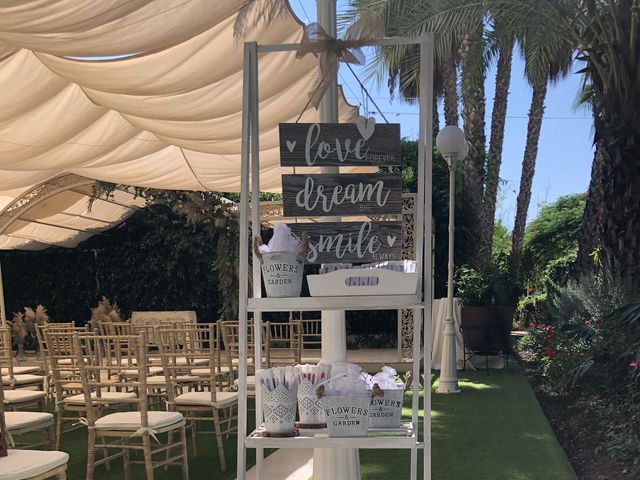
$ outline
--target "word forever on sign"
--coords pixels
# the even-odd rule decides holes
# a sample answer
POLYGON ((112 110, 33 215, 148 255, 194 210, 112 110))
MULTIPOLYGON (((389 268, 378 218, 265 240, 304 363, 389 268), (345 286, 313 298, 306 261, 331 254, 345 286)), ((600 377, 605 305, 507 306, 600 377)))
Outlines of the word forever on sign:
POLYGON ((306 216, 396 214, 402 214, 401 185, 401 178, 399 173, 382 173, 378 174, 334 174, 282 175, 283 201, 283 212, 285 216, 306 216))
POLYGON ((400 124, 381 124, 375 125, 372 119, 369 124, 346 123, 342 124, 301 123, 293 124, 280 124, 279 132, 280 136, 280 157, 282 166, 291 167, 334 166, 386 166, 399 165, 401 160, 400 124))
POLYGON ((306 261, 311 264, 341 262, 359 263, 401 259, 401 222, 332 222, 309 224, 290 224, 292 232, 299 236, 305 231, 309 234, 309 251, 306 261))

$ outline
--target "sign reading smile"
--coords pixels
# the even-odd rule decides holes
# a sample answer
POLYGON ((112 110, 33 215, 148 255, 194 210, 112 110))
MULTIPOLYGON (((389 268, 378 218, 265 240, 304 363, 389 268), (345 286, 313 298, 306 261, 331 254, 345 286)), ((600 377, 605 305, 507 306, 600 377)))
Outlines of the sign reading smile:
POLYGON ((280 124, 279 132, 280 136, 280 151, 281 165, 286 167, 337 166, 386 166, 399 165, 401 160, 400 151, 400 124, 380 124, 376 125, 371 118, 359 124, 327 124, 313 123, 280 124))
POLYGON ((372 262, 401 259, 401 222, 384 221, 380 222, 368 222, 337 222, 294 224, 290 224, 293 233, 299 236, 306 231, 309 235, 309 252, 306 259, 308 263, 352 262, 353 263, 372 262))
POLYGON ((367 214, 402 214, 401 193, 401 178, 399 174, 391 173, 381 173, 379 174, 334 174, 282 175, 283 197, 283 212, 285 216, 317 216, 367 214))

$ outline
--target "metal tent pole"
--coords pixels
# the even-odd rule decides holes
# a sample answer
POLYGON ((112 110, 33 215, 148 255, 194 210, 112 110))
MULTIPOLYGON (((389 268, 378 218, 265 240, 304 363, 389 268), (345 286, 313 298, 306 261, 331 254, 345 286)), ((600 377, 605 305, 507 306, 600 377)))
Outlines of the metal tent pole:
POLYGON ((2 325, 5 325, 7 320, 6 317, 5 299, 4 292, 3 280, 1 264, 0 262, 0 316, 2 325))
MULTIPOLYGON (((357 449, 340 448, 342 449, 314 449, 314 480, 356 480, 360 478, 359 457, 357 449)), ((344 311, 322 311, 322 362, 333 365, 332 371, 346 363, 346 327, 344 311)), ((324 123, 338 123, 338 92, 337 75, 332 78, 324 80, 329 81, 329 87, 322 99, 319 107, 320 121, 324 123)), ((317 16, 318 22, 330 36, 337 38, 337 0, 317 0, 317 16)), ((339 173, 339 167, 323 167, 320 173, 339 173)), ((340 221, 340 217, 324 217, 321 221, 340 221)))
POLYGON ((250 157, 250 111, 251 107, 250 98, 250 68, 252 56, 256 46, 245 42, 244 50, 243 83, 242 147, 241 176, 241 194, 239 244, 240 245, 239 258, 239 358, 238 366, 239 384, 237 443, 237 480, 246 480, 246 459, 245 440, 247 432, 247 398, 246 394, 247 384, 247 311, 248 289, 248 225, 250 157))

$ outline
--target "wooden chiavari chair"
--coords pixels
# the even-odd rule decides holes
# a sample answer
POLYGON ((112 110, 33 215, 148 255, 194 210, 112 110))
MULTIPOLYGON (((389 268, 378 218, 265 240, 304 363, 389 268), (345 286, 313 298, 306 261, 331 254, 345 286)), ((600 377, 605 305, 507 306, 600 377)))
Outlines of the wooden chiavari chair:
MULTIPOLYGON (((148 372, 147 352, 148 342, 144 332, 138 335, 114 337, 110 336, 74 336, 76 362, 79 366, 87 415, 86 420, 88 431, 87 480, 92 480, 95 467, 117 458, 123 458, 125 480, 131 479, 131 465, 136 463, 144 465, 147 480, 154 480, 153 470, 162 466, 181 465, 183 480, 189 480, 186 443, 185 420, 180 412, 164 411, 150 411, 147 404, 148 372), (135 390, 138 395, 125 401, 136 407, 136 411, 112 413, 99 417, 99 403, 109 403, 101 392, 112 387, 121 390, 135 390), (135 364, 139 371, 135 378, 124 378, 122 372, 132 367, 132 363, 124 360, 131 357, 137 358, 135 364), (97 461, 95 453, 97 440, 105 441, 97 447, 117 451, 97 461), (135 461, 130 458, 130 451, 143 451, 143 461, 135 461), (158 436, 168 433, 167 443, 163 444, 158 441, 158 436), (166 454, 163 459, 155 460, 161 452, 166 454), (173 433, 178 433, 178 441, 173 441, 173 433)), ((164 376, 169 402, 173 402, 173 391, 169 375, 165 372, 164 376)))
MULTIPOLYGON (((48 362, 51 367, 56 409, 56 449, 60 449, 63 432, 63 424, 68 421, 74 424, 67 432, 82 428, 79 418, 86 416, 86 407, 78 357, 88 360, 88 353, 84 351, 76 352, 73 340, 74 335, 93 336, 87 330, 76 327, 65 330, 61 329, 45 329, 44 334, 47 347, 48 362)), ((106 388, 94 396, 101 398, 96 401, 96 405, 103 409, 107 406, 114 408, 122 407, 136 397, 135 392, 127 391, 119 391, 114 388, 106 388)), ((118 361, 123 363, 124 367, 134 360, 132 356, 125 358, 120 357, 118 361)), ((102 352, 100 359, 112 361, 111 352, 102 352)), ((108 378, 111 382, 113 375, 108 374, 108 378)), ((134 363, 131 368, 137 367, 134 363)))
POLYGON ((16 413, 34 413, 32 412, 4 412, 4 390, 0 382, 0 478, 15 480, 43 480, 54 477, 58 480, 66 480, 66 469, 69 456, 66 452, 52 451, 41 451, 6 449, 15 432, 11 430, 12 419, 6 417, 16 413))
MULTIPOLYGON (((231 359, 234 378, 234 388, 240 384, 236 374, 239 361, 239 353, 240 333, 239 322, 233 321, 222 321, 220 324, 224 346, 229 351, 229 355, 231 359)), ((255 352, 254 327, 251 322, 248 326, 247 359, 248 374, 247 379, 247 389, 249 396, 255 393, 255 375, 251 374, 255 372, 255 352)), ((262 350, 261 354, 262 364, 262 368, 268 368, 270 364, 269 353, 269 333, 268 323, 263 323, 261 331, 262 335, 262 350)))
MULTIPOLYGON (((44 333, 46 329, 50 329, 58 331, 88 331, 86 326, 84 327, 76 328, 74 322, 64 322, 60 323, 48 323, 36 325, 36 336, 39 350, 43 364, 43 368, 46 376, 46 386, 47 398, 50 399, 55 396, 53 379, 52 374, 52 369, 49 361, 49 357, 44 333)), ((67 363, 72 362, 69 358, 67 363)))
POLYGON ((215 434, 221 470, 226 472, 226 464, 222 436, 227 436, 235 429, 231 423, 237 419, 238 392, 219 391, 217 387, 217 364, 218 360, 216 344, 216 324, 199 324, 172 329, 160 329, 163 368, 170 374, 172 382, 176 382, 184 372, 184 368, 176 360, 185 357, 187 365, 193 365, 197 359, 206 358, 208 362, 208 377, 201 376, 203 390, 197 391, 183 392, 176 396, 173 404, 169 404, 169 408, 181 412, 190 423, 193 442, 193 451, 197 456, 197 434, 215 434), (198 430, 198 422, 213 422, 213 430, 198 430))
POLYGON ((269 345, 269 366, 284 366, 300 364, 302 351, 302 326, 300 321, 293 320, 286 322, 268 322, 269 335, 268 337, 269 345))
MULTIPOLYGON (((203 331, 208 331, 209 327, 213 327, 213 338, 209 338, 210 333, 206 333, 207 337, 206 342, 195 341, 194 347, 202 351, 201 355, 195 357, 193 361, 197 362, 205 358, 208 364, 210 362, 208 349, 211 345, 215 350, 215 360, 214 373, 219 391, 232 387, 233 379, 231 356, 228 349, 221 350, 221 339, 220 326, 217 322, 215 323, 183 324, 178 328, 194 331, 193 338, 199 338, 203 335, 197 333, 203 331)), ((199 376, 204 385, 208 381, 211 374, 211 366, 198 366, 191 370, 190 374, 199 376)))
POLYGON ((35 387, 39 390, 44 390, 45 377, 41 375, 36 375, 32 373, 17 373, 13 364, 14 360, 13 356, 11 332, 8 326, 0 326, 0 371, 2 371, 2 382, 5 389, 11 389, 35 387))

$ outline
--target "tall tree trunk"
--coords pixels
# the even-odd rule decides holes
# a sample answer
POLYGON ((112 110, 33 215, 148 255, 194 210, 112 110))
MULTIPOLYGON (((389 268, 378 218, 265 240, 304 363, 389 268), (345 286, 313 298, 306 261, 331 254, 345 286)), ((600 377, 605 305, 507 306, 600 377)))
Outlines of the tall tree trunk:
POLYGON ((595 146, 595 153, 592 165, 591 174, 583 220, 580 233, 578 259, 578 265, 580 270, 584 272, 592 272, 595 266, 592 256, 595 251, 602 247, 604 241, 603 234, 603 202, 605 194, 604 191, 604 171, 609 158, 603 141, 598 141, 595 146))
POLYGON ((451 58, 443 61, 441 65, 444 95, 444 109, 445 125, 457 125, 459 120, 457 82, 457 73, 455 59, 451 58))
POLYGON ((510 84, 513 47, 513 40, 501 46, 497 66, 495 90, 491 124, 491 132, 487 163, 485 186, 481 218, 480 259, 486 267, 491 261, 496 204, 499 182, 499 174, 501 165, 508 96, 510 84))
MULTIPOLYGON (((464 178, 465 201, 468 206, 471 219, 469 224, 472 231, 468 232, 471 238, 479 239, 481 230, 480 225, 482 200, 484 192, 485 166, 485 95, 484 84, 485 80, 484 55, 482 32, 483 25, 480 20, 477 30, 464 40, 461 49, 463 59, 462 70, 462 86, 464 131, 469 144, 469 153, 464 178)), ((482 264, 480 258, 479 241, 469 244, 470 251, 465 252, 471 264, 478 266, 482 264)))
POLYGON ((529 113, 527 137, 522 166, 521 178, 517 202, 516 213, 512 238, 512 254, 517 266, 519 265, 522 249, 528 210, 530 204, 532 183, 535 171, 535 165, 537 156, 539 139, 544 110, 544 105, 547 89, 547 78, 534 82, 531 105, 529 113))
POLYGON ((438 108, 438 95, 435 89, 433 95, 432 118, 432 134, 433 144, 435 144, 435 139, 439 133, 440 127, 440 120, 438 108))

